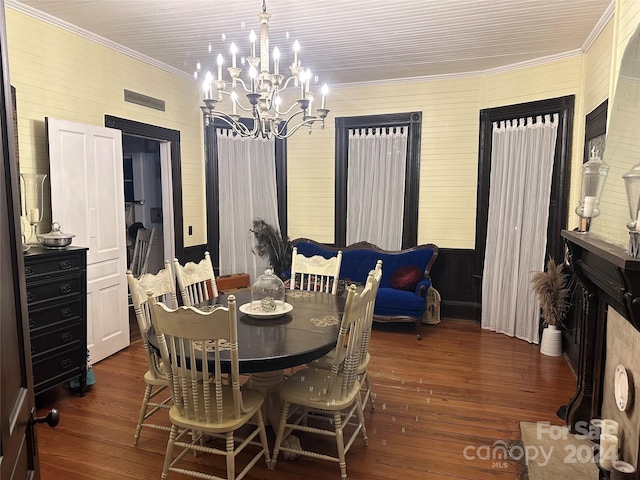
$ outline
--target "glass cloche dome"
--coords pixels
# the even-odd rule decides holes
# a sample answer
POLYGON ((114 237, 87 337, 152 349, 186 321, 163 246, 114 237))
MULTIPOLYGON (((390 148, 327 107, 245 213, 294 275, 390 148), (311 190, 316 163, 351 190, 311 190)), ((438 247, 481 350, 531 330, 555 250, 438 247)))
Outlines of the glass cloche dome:
POLYGON ((251 311, 257 313, 263 313, 267 314, 272 313, 284 312, 285 308, 285 289, 283 281, 274 274, 272 269, 266 269, 264 274, 258 277, 252 286, 251 297, 251 311))

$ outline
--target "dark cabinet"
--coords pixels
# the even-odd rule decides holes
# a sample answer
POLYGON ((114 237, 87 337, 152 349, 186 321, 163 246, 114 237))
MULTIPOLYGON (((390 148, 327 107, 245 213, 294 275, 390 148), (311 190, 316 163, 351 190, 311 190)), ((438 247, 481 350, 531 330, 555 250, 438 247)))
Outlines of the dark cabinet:
POLYGON ((87 357, 87 309, 86 248, 72 247, 56 250, 33 245, 24 255, 25 274, 34 383, 34 391, 35 395, 80 376, 80 394, 84 395, 86 387, 87 357))

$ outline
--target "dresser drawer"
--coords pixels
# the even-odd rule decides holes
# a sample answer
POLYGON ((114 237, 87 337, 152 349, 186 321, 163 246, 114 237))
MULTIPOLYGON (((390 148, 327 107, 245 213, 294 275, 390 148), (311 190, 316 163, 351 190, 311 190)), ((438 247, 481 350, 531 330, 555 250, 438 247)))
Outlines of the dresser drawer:
POLYGON ((54 258, 40 259, 32 261, 25 265, 25 276, 27 283, 35 279, 45 279, 69 273, 79 272, 84 269, 84 256, 80 254, 66 254, 54 258))
POLYGON ((34 308, 30 306, 29 311, 29 328, 32 336, 36 334, 41 334, 37 330, 54 327, 55 329, 61 322, 65 322, 80 318, 84 323, 85 307, 82 298, 73 298, 68 301, 53 302, 50 304, 41 305, 40 308, 34 308))
POLYGON ((52 355, 47 355, 41 360, 33 363, 34 391, 38 393, 43 390, 79 375, 86 359, 86 349, 79 345, 73 348, 63 350, 52 355))
POLYGON ((38 335, 32 335, 31 340, 31 352, 34 363, 38 361, 40 355, 62 347, 67 347, 74 346, 83 340, 85 333, 85 326, 78 320, 75 322, 67 322, 61 326, 61 328, 38 335))
POLYGON ((80 296, 85 291, 86 287, 84 284, 86 282, 83 276, 78 275, 61 278, 55 278, 48 281, 39 282, 35 282, 31 284, 27 284, 27 302, 30 306, 45 301, 53 301, 69 297, 80 296))
MULTIPOLYGON (((24 253, 24 263, 27 295, 29 332, 31 345, 31 355, 35 395, 39 394, 77 377, 84 377, 87 363, 87 309, 86 248, 71 246, 60 250, 50 249, 35 245, 24 253)), ((80 395, 85 396, 86 383, 81 380, 80 395)))

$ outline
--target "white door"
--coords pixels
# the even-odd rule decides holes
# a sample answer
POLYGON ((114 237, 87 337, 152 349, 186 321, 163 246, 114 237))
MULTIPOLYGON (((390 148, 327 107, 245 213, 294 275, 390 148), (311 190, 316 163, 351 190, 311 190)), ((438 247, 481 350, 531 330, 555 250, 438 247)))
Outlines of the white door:
POLYGON ((50 118, 45 118, 49 145, 52 221, 60 223, 62 232, 75 234, 72 245, 88 247, 87 259, 88 325, 87 338, 91 364, 97 362, 129 345, 129 329, 126 272, 126 243, 125 232, 122 151, 122 140, 120 130, 50 118))

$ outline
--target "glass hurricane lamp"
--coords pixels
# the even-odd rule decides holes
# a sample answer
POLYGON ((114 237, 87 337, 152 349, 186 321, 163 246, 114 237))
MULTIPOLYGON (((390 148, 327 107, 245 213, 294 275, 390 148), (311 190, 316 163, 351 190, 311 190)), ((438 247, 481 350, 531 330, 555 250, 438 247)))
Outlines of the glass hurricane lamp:
POLYGON ((47 174, 27 173, 21 173, 22 185, 22 214, 27 220, 31 228, 29 238, 25 239, 26 243, 31 244, 38 244, 37 235, 37 227, 43 221, 44 205, 44 184, 47 174))
POLYGON ((622 177, 624 181, 629 211, 630 221, 626 224, 630 235, 629 254, 634 257, 640 257, 640 162, 632 167, 630 171, 624 174, 622 177))
POLYGON ((579 205, 575 209, 576 214, 580 217, 580 221, 577 231, 581 233, 587 233, 590 228, 591 220, 600 214, 599 205, 600 196, 608 173, 609 166, 605 164, 600 156, 594 147, 591 152, 590 158, 582 167, 582 177, 580 199, 579 205))

